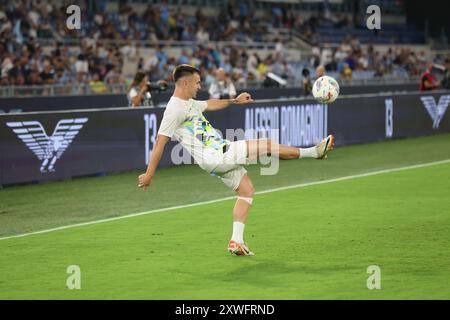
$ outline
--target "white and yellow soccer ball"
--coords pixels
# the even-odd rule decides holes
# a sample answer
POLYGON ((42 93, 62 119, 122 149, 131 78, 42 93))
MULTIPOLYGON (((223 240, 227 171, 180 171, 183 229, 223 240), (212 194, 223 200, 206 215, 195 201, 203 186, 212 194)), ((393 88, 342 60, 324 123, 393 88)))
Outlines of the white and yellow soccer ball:
POLYGON ((322 76, 315 81, 312 89, 312 93, 314 97, 318 102, 322 103, 327 104, 331 103, 335 101, 339 95, 339 85, 335 79, 329 76, 322 76))

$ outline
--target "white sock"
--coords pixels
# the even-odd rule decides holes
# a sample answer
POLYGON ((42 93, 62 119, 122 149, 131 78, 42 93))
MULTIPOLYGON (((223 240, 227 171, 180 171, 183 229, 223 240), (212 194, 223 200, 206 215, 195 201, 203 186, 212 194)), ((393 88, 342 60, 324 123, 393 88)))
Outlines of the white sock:
POLYGON ((300 152, 300 154, 299 158, 317 158, 318 156, 317 151, 315 147, 311 147, 309 148, 299 148, 300 152))
POLYGON ((236 221, 234 222, 233 223, 233 231, 231 240, 235 241, 237 243, 244 243, 243 236, 244 232, 245 224, 236 221))

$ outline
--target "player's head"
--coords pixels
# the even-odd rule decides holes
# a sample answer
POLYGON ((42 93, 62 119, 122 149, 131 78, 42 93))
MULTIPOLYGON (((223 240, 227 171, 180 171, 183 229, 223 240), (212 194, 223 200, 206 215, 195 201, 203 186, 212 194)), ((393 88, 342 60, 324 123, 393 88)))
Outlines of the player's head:
POLYGON ((190 65, 186 64, 181 64, 176 67, 173 72, 173 79, 175 83, 176 87, 184 91, 189 97, 194 98, 197 94, 198 90, 200 90, 201 86, 201 79, 200 74, 201 76, 200 70, 190 65))

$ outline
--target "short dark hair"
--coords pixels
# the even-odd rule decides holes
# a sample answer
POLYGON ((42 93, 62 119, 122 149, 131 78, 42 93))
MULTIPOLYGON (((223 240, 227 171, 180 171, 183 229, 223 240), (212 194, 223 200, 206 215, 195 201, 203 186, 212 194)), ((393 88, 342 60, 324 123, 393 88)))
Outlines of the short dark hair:
POLYGON ((141 71, 138 71, 135 76, 134 78, 134 82, 137 84, 141 82, 145 77, 147 74, 141 71))
POLYGON ((200 70, 190 65, 186 64, 183 64, 176 66, 173 72, 173 79, 175 83, 181 78, 188 75, 193 75, 191 74, 197 73, 198 75, 202 75, 201 74, 200 70))

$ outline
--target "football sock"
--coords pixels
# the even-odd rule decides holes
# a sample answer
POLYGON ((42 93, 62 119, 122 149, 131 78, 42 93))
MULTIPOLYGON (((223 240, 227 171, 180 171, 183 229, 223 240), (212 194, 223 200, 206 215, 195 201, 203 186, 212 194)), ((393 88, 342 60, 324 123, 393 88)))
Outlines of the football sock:
POLYGON ((244 232, 245 224, 244 224, 240 222, 237 221, 233 222, 233 231, 231 240, 235 241, 237 243, 244 243, 243 236, 244 232))
POLYGON ((299 148, 300 152, 300 154, 299 158, 316 158, 318 157, 318 153, 317 152, 316 147, 312 147, 308 148, 299 148))

